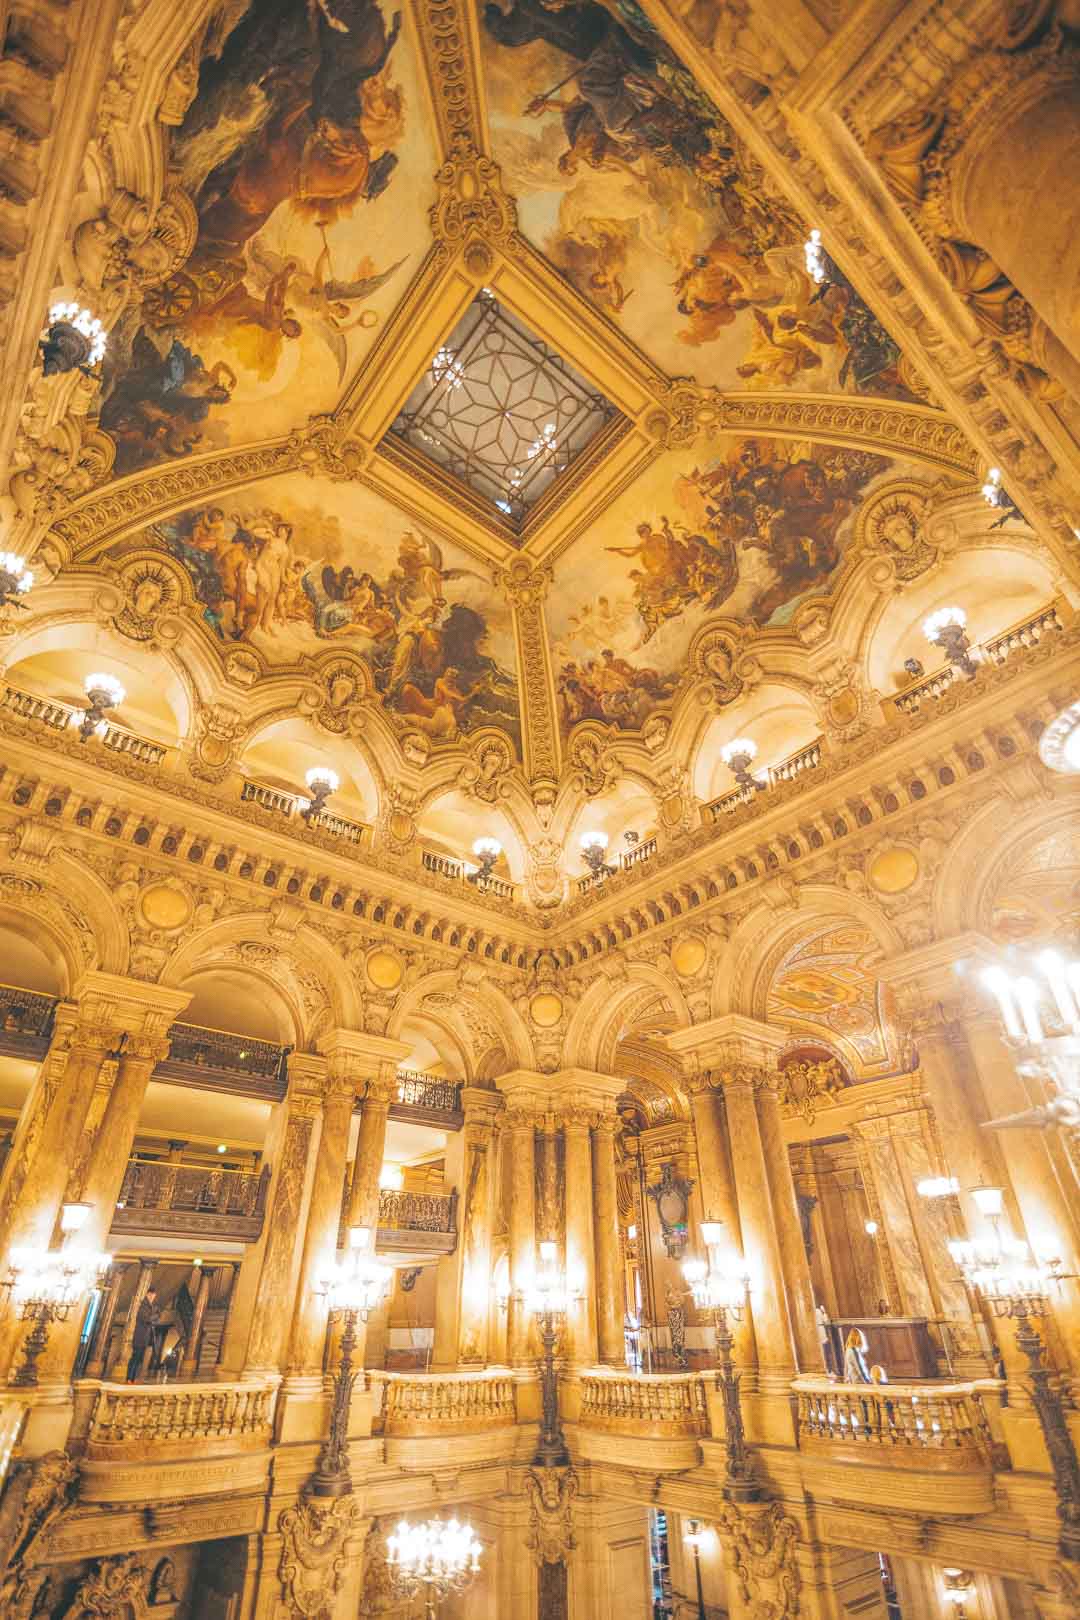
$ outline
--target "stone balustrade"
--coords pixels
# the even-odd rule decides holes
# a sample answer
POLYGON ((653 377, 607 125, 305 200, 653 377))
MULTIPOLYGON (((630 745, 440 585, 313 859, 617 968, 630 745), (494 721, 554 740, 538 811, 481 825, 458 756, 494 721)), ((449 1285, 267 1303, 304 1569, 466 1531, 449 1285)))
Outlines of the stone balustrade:
POLYGON ((262 1448, 269 1444, 276 1388, 270 1383, 167 1384, 138 1386, 84 1383, 79 1388, 95 1391, 86 1440, 86 1458, 106 1461, 136 1457, 145 1460, 187 1456, 196 1442, 201 1456, 262 1448))
POLYGON ((708 1431, 707 1405, 700 1376, 696 1374, 661 1375, 627 1374, 604 1370, 593 1370, 581 1375, 580 1425, 585 1428, 632 1433, 635 1437, 702 1436, 708 1431))
POLYGON ((836 1460, 869 1462, 938 1471, 990 1470, 992 1463, 992 1439, 979 1388, 997 1389, 996 1383, 846 1385, 815 1377, 802 1377, 792 1383, 798 1400, 798 1442, 801 1451, 828 1455, 836 1460))
POLYGON ((504 899, 514 899, 516 886, 510 881, 492 874, 480 882, 476 882, 477 867, 463 860, 426 849, 421 849, 420 862, 422 870, 457 882, 473 884, 479 891, 504 899))
POLYGON ((453 1433, 476 1433, 513 1426, 517 1420, 513 1378, 506 1369, 487 1369, 473 1373, 415 1375, 411 1374, 371 1373, 369 1377, 373 1385, 381 1383, 383 1387, 382 1425, 385 1435, 421 1437, 427 1435, 453 1433))

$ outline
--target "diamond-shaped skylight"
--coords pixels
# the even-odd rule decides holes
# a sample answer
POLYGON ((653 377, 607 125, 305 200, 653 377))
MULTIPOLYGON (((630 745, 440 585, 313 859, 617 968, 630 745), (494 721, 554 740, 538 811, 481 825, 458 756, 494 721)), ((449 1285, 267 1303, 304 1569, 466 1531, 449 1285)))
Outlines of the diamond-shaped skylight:
POLYGON ((532 507, 618 413, 612 405, 542 341, 535 337, 485 289, 476 297, 436 355, 393 424, 390 431, 493 503, 509 526, 520 527, 532 507))

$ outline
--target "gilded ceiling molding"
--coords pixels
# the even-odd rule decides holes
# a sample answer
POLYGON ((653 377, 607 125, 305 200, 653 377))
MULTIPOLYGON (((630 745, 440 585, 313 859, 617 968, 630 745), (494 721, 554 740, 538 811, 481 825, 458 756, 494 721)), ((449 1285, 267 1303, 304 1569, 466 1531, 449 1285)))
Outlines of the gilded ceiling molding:
POLYGON ((476 9, 464 0, 412 0, 424 66, 428 75, 440 145, 447 157, 456 148, 460 153, 467 142, 476 153, 483 145, 481 115, 482 96, 477 68, 478 58, 476 9))
POLYGON ((933 408, 856 400, 836 396, 800 397, 787 394, 770 396, 758 393, 741 397, 729 394, 724 398, 720 430, 724 432, 767 432, 777 437, 809 438, 904 456, 975 477, 980 467, 979 457, 961 428, 933 408))
POLYGON ((551 580, 550 566, 534 567, 528 559, 520 557, 496 574, 496 581, 505 591, 513 608, 515 640, 520 674, 523 714, 522 734, 526 774, 531 779, 534 801, 539 809, 553 805, 560 775, 561 754, 552 669, 543 605, 551 580))

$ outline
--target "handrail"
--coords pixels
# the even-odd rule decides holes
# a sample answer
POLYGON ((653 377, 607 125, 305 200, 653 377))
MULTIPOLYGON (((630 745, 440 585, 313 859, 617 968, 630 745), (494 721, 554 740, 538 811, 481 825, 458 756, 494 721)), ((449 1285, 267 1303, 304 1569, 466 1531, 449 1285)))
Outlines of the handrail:
POLYGON ((708 1426, 707 1408, 702 1383, 699 1374, 629 1374, 610 1369, 595 1369, 581 1374, 581 1424, 585 1427, 632 1432, 638 1435, 704 1435, 708 1426))
POLYGON ((225 1071, 277 1081, 286 1079, 285 1066, 290 1047, 203 1026, 176 1021, 169 1030, 169 1062, 225 1071))
MULTIPOLYGON (((310 802, 304 795, 270 787, 245 778, 241 787, 241 802, 252 802, 275 814, 299 818, 301 812, 310 802)), ((368 831, 367 824, 354 821, 328 809, 323 810, 308 817, 307 826, 330 833, 333 836, 356 845, 362 843, 368 831)))
POLYGON ((384 1433, 402 1435, 452 1431, 472 1431, 511 1426, 517 1421, 513 1376, 507 1369, 489 1368, 480 1371, 448 1374, 419 1374, 375 1372, 367 1374, 372 1386, 383 1385, 382 1409, 384 1433))
POLYGON ((60 998, 0 983, 0 1034, 49 1038, 60 998))
MULTIPOLYGON (((973 644, 972 654, 980 663, 1002 665, 1017 651, 1036 646, 1047 633, 1061 632, 1065 628, 1061 615, 1061 598, 1057 598, 980 644, 973 644)), ((958 677, 955 669, 950 663, 931 674, 918 677, 886 700, 887 706, 905 714, 913 714, 919 711, 924 701, 939 700, 951 690, 958 677)))
POLYGON ((867 1451, 906 1448, 926 1452, 944 1452, 989 1466, 992 1452, 991 1435, 980 1391, 1000 1389, 1000 1384, 992 1380, 958 1383, 886 1384, 844 1384, 820 1377, 799 1377, 791 1385, 797 1396, 799 1445, 819 1450, 845 1445, 867 1451))
POLYGON ((461 1110, 461 1083, 440 1078, 420 1071, 399 1069, 396 1077, 398 1082, 397 1103, 403 1106, 410 1106, 456 1114, 461 1110))
MULTIPOLYGON (((637 865, 646 863, 657 853, 658 841, 655 835, 641 841, 630 849, 618 853, 615 863, 615 871, 626 871, 637 865)), ((585 894, 600 886, 611 876, 611 872, 597 871, 588 873, 577 880, 576 884, 579 894, 585 894)))

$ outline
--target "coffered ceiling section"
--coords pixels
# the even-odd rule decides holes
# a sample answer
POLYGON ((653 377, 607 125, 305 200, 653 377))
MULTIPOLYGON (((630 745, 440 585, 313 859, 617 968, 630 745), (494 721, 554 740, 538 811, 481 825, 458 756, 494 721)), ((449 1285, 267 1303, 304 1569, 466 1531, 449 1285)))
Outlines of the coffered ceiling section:
POLYGON ((186 259, 126 314, 110 338, 99 421, 116 443, 115 472, 125 474, 189 454, 286 434, 313 413, 331 411, 422 262, 431 240, 428 219, 439 161, 409 15, 362 0, 307 6, 288 0, 268 0, 257 5, 220 7, 203 40, 197 93, 177 129, 159 129, 176 182, 174 195, 192 244, 186 259))
POLYGON ((797 389, 914 400, 920 388, 894 341, 835 268, 826 262, 822 281, 809 272, 804 247, 809 228, 779 196, 733 131, 636 5, 604 5, 592 0, 489 0, 483 7, 481 38, 491 145, 526 236, 574 286, 668 373, 727 389, 797 389))

